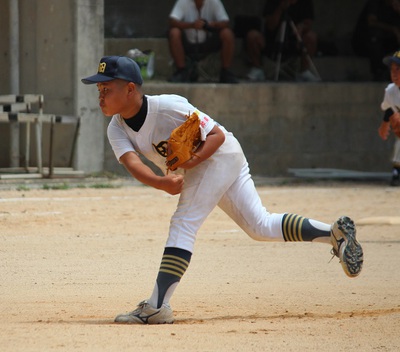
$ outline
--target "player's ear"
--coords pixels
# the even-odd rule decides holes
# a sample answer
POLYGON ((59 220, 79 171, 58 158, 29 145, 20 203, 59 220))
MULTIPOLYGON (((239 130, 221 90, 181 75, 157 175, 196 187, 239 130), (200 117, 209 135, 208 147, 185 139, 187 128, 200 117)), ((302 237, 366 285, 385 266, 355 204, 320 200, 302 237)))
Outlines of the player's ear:
POLYGON ((138 87, 137 87, 135 83, 131 82, 129 82, 127 86, 128 86, 128 94, 130 95, 135 93, 136 92, 138 87))

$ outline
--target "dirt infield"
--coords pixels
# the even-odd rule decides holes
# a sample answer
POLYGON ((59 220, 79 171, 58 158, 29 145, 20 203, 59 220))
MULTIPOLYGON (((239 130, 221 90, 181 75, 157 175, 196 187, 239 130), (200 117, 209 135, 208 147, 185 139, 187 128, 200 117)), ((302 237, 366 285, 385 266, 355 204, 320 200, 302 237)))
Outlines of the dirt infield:
POLYGON ((358 237, 364 248, 365 264, 362 274, 356 279, 346 278, 336 257, 332 261, 328 245, 305 243, 262 243, 251 240, 218 208, 212 213, 200 231, 191 264, 176 291, 171 302, 176 318, 176 324, 157 326, 125 326, 112 323, 115 315, 133 309, 138 302, 150 295, 160 262, 170 218, 178 198, 143 186, 132 186, 112 189, 79 188, 63 190, 0 190, 0 350, 5 351, 317 351, 397 351, 400 345, 400 216, 399 209, 400 189, 380 184, 324 183, 307 185, 265 186, 258 188, 264 203, 271 212, 292 212, 330 223, 343 213, 352 216, 358 225, 358 237))

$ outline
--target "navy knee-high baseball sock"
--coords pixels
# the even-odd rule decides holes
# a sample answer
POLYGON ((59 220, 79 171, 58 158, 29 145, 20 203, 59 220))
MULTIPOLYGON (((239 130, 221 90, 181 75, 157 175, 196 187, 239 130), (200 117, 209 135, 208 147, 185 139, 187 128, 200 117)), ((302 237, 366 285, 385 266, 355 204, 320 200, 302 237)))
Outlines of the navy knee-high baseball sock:
POLYGON ((314 220, 310 219, 294 214, 285 214, 282 219, 282 229, 283 237, 285 241, 317 241, 326 243, 330 243, 330 234, 331 226, 327 224, 314 220))
POLYGON ((159 271, 153 293, 148 302, 154 307, 159 308, 164 302, 168 302, 179 281, 184 274, 189 265, 192 253, 183 249, 172 247, 166 247, 162 259, 159 271))

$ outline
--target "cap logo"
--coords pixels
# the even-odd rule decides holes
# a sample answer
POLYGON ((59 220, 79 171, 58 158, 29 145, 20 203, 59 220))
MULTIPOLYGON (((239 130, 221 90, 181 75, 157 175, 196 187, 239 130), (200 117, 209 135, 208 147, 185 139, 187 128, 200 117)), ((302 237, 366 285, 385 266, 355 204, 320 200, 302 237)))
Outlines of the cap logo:
POLYGON ((98 73, 104 73, 106 68, 106 64, 107 63, 104 62, 100 63, 98 69, 98 73))

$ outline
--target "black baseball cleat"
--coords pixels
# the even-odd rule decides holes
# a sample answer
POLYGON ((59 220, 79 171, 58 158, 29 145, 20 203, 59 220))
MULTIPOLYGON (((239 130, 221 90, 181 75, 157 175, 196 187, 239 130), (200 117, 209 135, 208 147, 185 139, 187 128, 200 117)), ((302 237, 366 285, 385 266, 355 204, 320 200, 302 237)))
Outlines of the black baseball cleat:
POLYGON ((392 174, 392 178, 390 184, 391 186, 396 187, 400 186, 400 176, 398 168, 393 168, 392 174))
POLYGON ((359 275, 362 269, 363 263, 363 251, 361 246, 356 239, 356 230, 354 222, 348 216, 342 216, 335 222, 333 224, 331 228, 331 243, 333 247, 331 253, 339 258, 344 272, 350 277, 355 277, 359 275))

